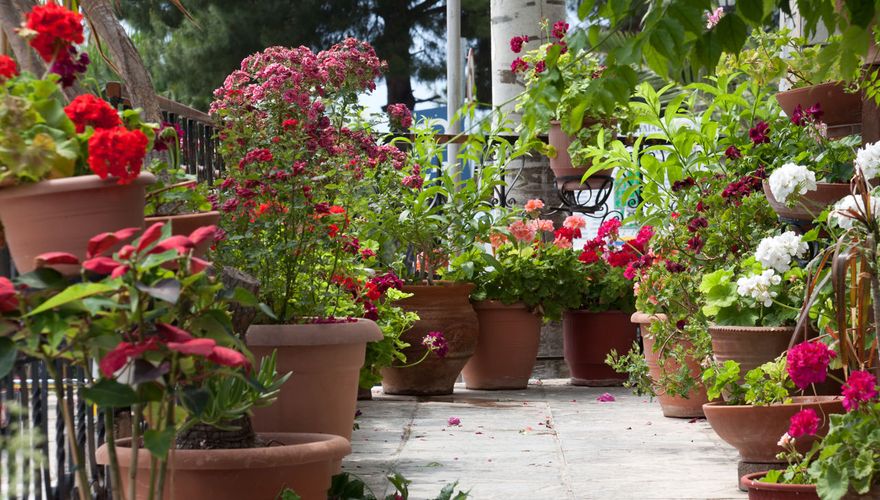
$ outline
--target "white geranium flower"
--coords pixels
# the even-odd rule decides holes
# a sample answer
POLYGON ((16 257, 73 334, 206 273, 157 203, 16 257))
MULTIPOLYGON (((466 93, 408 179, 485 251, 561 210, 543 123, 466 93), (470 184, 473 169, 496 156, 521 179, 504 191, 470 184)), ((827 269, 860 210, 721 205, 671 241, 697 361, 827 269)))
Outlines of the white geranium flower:
POLYGON ((774 198, 781 203, 788 204, 789 198, 793 195, 801 196, 807 192, 816 190, 816 180, 815 173, 803 166, 792 163, 786 163, 771 173, 768 180, 769 186, 774 198))
POLYGON ((794 257, 801 257, 808 251, 808 246, 794 231, 789 231, 777 236, 764 238, 759 244, 756 250, 755 255, 756 259, 766 268, 773 269, 779 273, 783 273, 789 270, 791 266, 791 262, 794 257))
MULTIPOLYGON (((852 218, 847 212, 852 209, 859 213, 865 212, 865 208, 863 207, 859 196, 847 195, 836 203, 833 210, 829 214, 828 221, 844 229, 851 229, 856 219, 852 218)), ((880 197, 876 196, 871 196, 870 201, 871 207, 874 217, 880 216, 880 197)))
POLYGON ((864 177, 869 180, 874 178, 880 175, 880 141, 866 145, 858 150, 855 161, 855 168, 863 173, 864 177))
POLYGON ((744 297, 750 297, 761 303, 766 307, 770 307, 773 303, 772 299, 776 297, 778 293, 770 288, 781 283, 781 278, 773 269, 767 269, 759 275, 755 275, 743 277, 737 280, 737 293, 744 297))

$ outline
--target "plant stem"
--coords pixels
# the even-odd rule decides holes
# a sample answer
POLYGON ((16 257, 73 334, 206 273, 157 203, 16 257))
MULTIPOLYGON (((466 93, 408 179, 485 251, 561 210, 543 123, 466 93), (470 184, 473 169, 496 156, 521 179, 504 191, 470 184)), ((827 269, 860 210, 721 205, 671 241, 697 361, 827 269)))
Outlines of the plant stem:
POLYGON ((90 483, 83 464, 83 459, 82 452, 76 441, 76 431, 75 424, 67 404, 62 381, 51 359, 47 355, 45 365, 54 382, 53 386, 56 394, 56 404, 61 406, 64 424, 72 454, 72 459, 77 478, 78 486, 77 490, 80 500, 89 500, 90 483))
POLYGON ((106 438, 106 444, 108 452, 111 478, 111 491, 113 499, 125 500, 125 496, 123 491, 119 466, 115 438, 115 414, 113 408, 108 408, 104 410, 104 415, 106 438))
POLYGON ((143 409, 141 405, 137 403, 132 406, 131 439, 131 458, 129 472, 129 495, 132 500, 136 500, 138 466, 140 438, 140 422, 143 416, 143 409))

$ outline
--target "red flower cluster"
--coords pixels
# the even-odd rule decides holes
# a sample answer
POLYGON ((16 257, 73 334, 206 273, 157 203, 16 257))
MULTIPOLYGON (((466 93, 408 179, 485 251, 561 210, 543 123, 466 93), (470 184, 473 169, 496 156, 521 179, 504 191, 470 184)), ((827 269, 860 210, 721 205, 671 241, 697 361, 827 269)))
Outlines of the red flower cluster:
POLYGON ((18 310, 19 306, 18 294, 11 280, 5 277, 0 277, 0 312, 9 312, 18 310))
POLYGON ((625 267, 624 276, 628 279, 633 279, 638 271, 648 267, 653 263, 654 257, 647 250, 647 246, 654 233, 652 226, 643 226, 639 231, 635 239, 624 242, 619 248, 616 244, 619 237, 620 220, 615 218, 603 222, 598 229, 596 238, 586 243, 579 257, 580 262, 588 264, 598 261, 602 256, 611 267, 625 267))
POLYGON ((787 433, 793 438, 797 438, 803 436, 810 436, 815 435, 818 431, 820 422, 815 410, 808 408, 795 413, 790 419, 790 427, 787 433))
POLYGON ((529 67, 528 63, 521 58, 518 57, 512 61, 510 69, 514 73, 527 71, 529 67))
POLYGON ((423 339, 422 344, 436 353, 438 357, 443 358, 448 354, 449 346, 448 342, 442 332, 437 331, 433 331, 427 333, 423 339))
POLYGON ((108 103, 104 100, 96 96, 89 94, 84 94, 78 96, 64 108, 65 113, 75 124, 77 133, 83 133, 88 125, 96 129, 112 129, 122 125, 121 120, 116 110, 108 103))
POLYGON ((769 125, 763 121, 759 121, 754 127, 749 130, 749 136, 753 143, 753 144, 757 145, 770 142, 769 133, 769 125))
POLYGON ((739 179, 728 184, 722 192, 721 196, 728 202, 738 206, 742 203, 742 199, 754 193, 762 190, 762 180, 768 177, 764 166, 761 166, 752 173, 745 175, 739 179))
POLYGON ((804 110, 799 103, 794 110, 790 119, 792 123, 798 126, 802 126, 811 121, 818 121, 824 113, 819 102, 818 102, 804 110))
POLYGON ((844 397, 842 404, 847 411, 857 410, 860 404, 874 399, 878 396, 877 387, 877 381, 875 376, 869 372, 865 371, 853 371, 842 388, 842 394, 844 397))
POLYGON ((728 159, 733 160, 737 159, 742 158, 742 154, 738 148, 734 145, 730 145, 725 151, 725 155, 728 159))
POLYGON ((791 379, 799 389, 807 389, 811 384, 825 382, 827 374, 827 368, 831 360, 836 357, 836 353, 830 349, 823 343, 819 341, 808 341, 796 345, 789 349, 787 356, 787 371, 791 379))
POLYGON ((3 80, 11 78, 17 76, 19 73, 18 69, 17 64, 13 59, 8 56, 4 55, 0 55, 0 76, 3 80))
POLYGON ((412 114, 407 106, 401 103, 396 103, 387 105, 387 111, 392 128, 401 129, 409 129, 413 124, 413 119, 412 114))
POLYGON ((561 40, 566 34, 569 28, 569 24, 564 21, 560 20, 560 21, 555 22, 553 26, 551 31, 551 35, 556 38, 561 40))
POLYGON ((270 150, 263 148, 257 148, 251 150, 246 153, 244 158, 239 163, 239 168, 242 169, 246 166, 253 163, 265 163, 272 162, 274 158, 270 150))
POLYGON ((510 48, 512 52, 516 53, 520 53, 522 50, 523 44, 529 41, 529 35, 523 35, 521 36, 515 36, 510 39, 510 48))
POLYGON ((88 162, 91 170, 102 179, 112 176, 118 178, 118 184, 126 184, 138 177, 146 154, 149 140, 144 133, 139 130, 129 130, 121 126, 116 128, 96 130, 88 142, 88 162))
POLYGON ((72 44, 81 44, 84 40, 83 36, 82 15, 61 6, 50 0, 48 4, 35 6, 27 15, 25 25, 28 30, 31 30, 37 34, 30 40, 30 44, 47 63, 58 57, 68 57, 67 49, 72 44))
POLYGON ((671 188, 673 192, 676 192, 688 189, 696 185, 696 180, 692 177, 687 177, 686 179, 679 181, 674 181, 671 188))

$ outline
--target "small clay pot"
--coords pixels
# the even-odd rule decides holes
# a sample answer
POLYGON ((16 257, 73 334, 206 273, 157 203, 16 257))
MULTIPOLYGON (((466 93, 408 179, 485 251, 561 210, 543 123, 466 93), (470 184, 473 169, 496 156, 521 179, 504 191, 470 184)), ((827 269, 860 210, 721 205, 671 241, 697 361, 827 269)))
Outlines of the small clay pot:
POLYGON ((776 200, 770 189, 768 181, 763 180, 763 190, 768 202, 778 217, 796 221, 807 227, 812 227, 812 222, 823 210, 851 193, 850 183, 817 183, 817 189, 806 193, 791 207, 776 200))
POLYGON ((776 94, 776 99, 787 116, 791 117, 799 104, 804 110, 813 105, 819 103, 823 112, 820 121, 831 127, 854 124, 860 124, 862 119, 862 96, 860 92, 852 93, 847 92, 844 84, 836 82, 829 82, 821 84, 797 88, 776 94))
POLYGON ((563 319, 564 357, 572 375, 571 380, 572 385, 591 386, 603 386, 620 385, 628 377, 615 371, 605 363, 608 353, 613 350, 620 354, 628 353, 637 339, 637 325, 630 321, 630 314, 619 311, 591 312, 583 310, 565 311, 563 319))
MULTIPOLYGON (((613 173, 612 169, 601 170, 595 173, 585 184, 580 181, 591 165, 574 165, 568 151, 569 146, 573 142, 573 138, 563 131, 559 121, 552 120, 550 124, 548 135, 548 143, 556 149, 556 158, 549 158, 550 167, 556 178, 557 188, 568 191, 575 191, 601 187, 613 173)), ((584 126, 589 126, 596 123, 596 121, 586 121, 584 126)))
POLYGON ((427 348, 421 342, 428 332, 441 331, 448 343, 448 351, 443 358, 432 352, 418 365, 406 367, 388 367, 381 369, 383 391, 387 394, 402 395, 447 395, 453 393, 454 385, 462 369, 476 349, 479 330, 478 317, 468 297, 475 286, 469 283, 456 283, 439 281, 432 285, 404 285, 403 291, 414 295, 395 303, 406 310, 416 312, 420 318, 400 339, 411 345, 403 350, 408 362, 412 363, 422 358, 427 348))
POLYGON ((784 500, 788 499, 803 500, 819 500, 815 485, 780 484, 770 483, 765 483, 757 481, 765 476, 768 472, 759 472, 743 476, 740 481, 741 488, 748 491, 748 495, 749 500, 784 500))
MULTIPOLYGON (((167 477, 164 498, 228 500, 255 499, 275 499, 284 488, 290 488, 304 500, 325 500, 338 463, 351 452, 350 443, 342 437, 323 434, 266 433, 258 436, 268 446, 241 449, 173 450, 169 452, 167 477)), ((149 486, 151 455, 149 451, 141 447, 138 451, 137 491, 135 500, 149 499, 149 486)), ((129 491, 129 472, 132 456, 129 438, 116 440, 116 448, 122 481, 123 491, 129 491)), ((109 465, 108 449, 105 443, 96 452, 97 464, 109 465)))
POLYGON ((795 327, 754 327, 732 326, 709 326, 708 331, 712 339, 712 344, 715 361, 721 364, 729 360, 739 363, 742 377, 750 370, 774 360, 787 350, 795 327))
MULTIPOLYGON (((148 227, 158 222, 171 223, 171 231, 173 235, 189 236, 192 232, 201 227, 213 225, 216 226, 220 220, 220 213, 216 211, 168 216, 154 216, 145 218, 145 226, 148 227)), ((213 243, 213 237, 205 240, 193 249, 193 256, 200 258, 204 257, 210 247, 213 243)))
POLYGON ((384 337, 375 322, 365 319, 359 319, 353 322, 320 324, 268 325, 251 325, 246 334, 246 344, 257 360, 275 351, 277 371, 281 374, 294 373, 281 388, 277 401, 272 406, 254 409, 253 426, 257 432, 313 432, 338 435, 350 440, 355 416, 360 369, 363 365, 367 342, 380 340, 384 337))
MULTIPOLYGON (((18 271, 24 273, 35 270, 35 257, 46 252, 66 252, 75 255, 82 261, 85 257, 88 241, 98 234, 133 227, 144 228, 145 187, 156 182, 155 175, 145 172, 128 184, 120 185, 113 179, 102 180, 96 175, 79 176, 42 181, 35 184, 0 189, 0 218, 11 255, 18 271)), ((52 266, 68 276, 78 274, 81 266, 71 265, 52 266)))
POLYGON ((479 336, 477 346, 473 355, 462 370, 462 375, 468 389, 489 390, 526 389, 537 357, 541 326, 541 318, 527 309, 526 305, 521 303, 506 305, 498 301, 481 301, 473 304, 479 319, 479 336))

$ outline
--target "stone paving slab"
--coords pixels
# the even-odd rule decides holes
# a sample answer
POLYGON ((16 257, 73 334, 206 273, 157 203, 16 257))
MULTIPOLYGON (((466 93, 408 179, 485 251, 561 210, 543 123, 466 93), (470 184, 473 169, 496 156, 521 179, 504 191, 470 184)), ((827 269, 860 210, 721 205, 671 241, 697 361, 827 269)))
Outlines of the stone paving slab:
POLYGON ((719 439, 705 420, 670 419, 662 416, 657 402, 631 395, 627 389, 572 387, 564 380, 546 380, 521 391, 470 391, 458 384, 453 396, 416 399, 383 395, 376 387, 373 400, 360 402, 359 428, 352 437, 353 452, 343 463, 343 469, 363 478, 379 498, 390 492, 383 477, 392 472, 399 472, 412 481, 410 499, 432 499, 445 484, 455 481, 476 500, 553 499, 742 499, 748 497, 736 488, 737 452, 719 439), (614 394, 616 402, 601 403, 595 400, 603 392, 614 394), (450 416, 460 418, 461 426, 448 426, 450 416))

